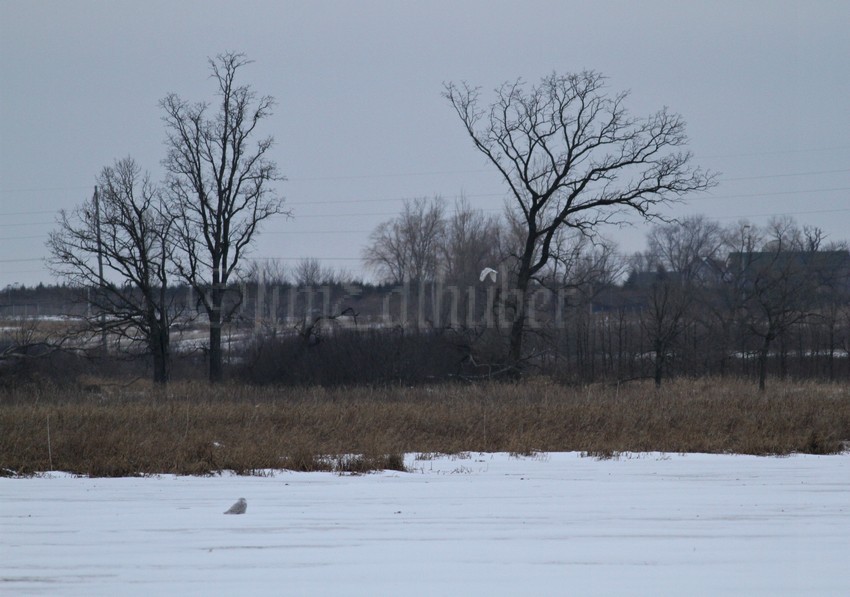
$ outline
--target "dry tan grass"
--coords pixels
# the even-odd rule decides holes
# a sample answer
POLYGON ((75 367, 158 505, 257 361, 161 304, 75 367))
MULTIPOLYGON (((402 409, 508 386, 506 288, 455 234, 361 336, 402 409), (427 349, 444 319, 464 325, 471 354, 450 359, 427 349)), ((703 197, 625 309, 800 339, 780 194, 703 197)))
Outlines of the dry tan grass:
POLYGON ((771 454, 838 452, 850 437, 850 389, 845 385, 779 383, 762 395, 749 383, 715 379, 671 382, 658 391, 649 383, 606 386, 566 387, 539 378, 518 384, 491 384, 404 388, 277 388, 191 383, 173 384, 165 391, 140 382, 126 386, 105 380, 75 389, 31 385, 0 396, 0 470, 23 474, 53 469, 96 476, 117 476, 158 473, 211 474, 223 469, 247 473, 273 468, 365 471, 376 468, 398 468, 404 452, 504 451, 522 453, 537 451, 582 451, 603 456, 624 451, 648 451, 771 454))

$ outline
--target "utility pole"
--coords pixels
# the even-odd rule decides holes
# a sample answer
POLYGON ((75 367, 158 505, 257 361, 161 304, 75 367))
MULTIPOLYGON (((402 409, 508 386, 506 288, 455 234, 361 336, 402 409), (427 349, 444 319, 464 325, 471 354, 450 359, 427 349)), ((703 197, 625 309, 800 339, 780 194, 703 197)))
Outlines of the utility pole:
MULTIPOLYGON (((93 200, 95 209, 98 270, 100 290, 104 287, 103 261, 99 201, 98 186, 95 186, 93 200)), ((107 336, 105 324, 105 313, 101 310, 100 318, 101 334, 101 352, 105 355, 107 351, 107 336)))

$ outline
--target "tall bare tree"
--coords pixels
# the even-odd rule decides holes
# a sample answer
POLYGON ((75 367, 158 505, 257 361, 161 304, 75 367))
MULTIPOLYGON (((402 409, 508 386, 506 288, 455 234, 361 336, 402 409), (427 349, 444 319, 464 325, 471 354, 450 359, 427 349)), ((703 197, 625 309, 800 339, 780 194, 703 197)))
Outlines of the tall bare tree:
POLYGON ((174 222, 163 208, 160 193, 132 158, 126 157, 103 169, 98 178, 98 194, 70 213, 60 212, 57 230, 51 233, 47 244, 51 254, 50 265, 53 272, 75 286, 91 290, 89 299, 95 308, 89 328, 108 332, 129 341, 131 347, 141 342, 153 360, 153 380, 162 384, 168 380, 170 365, 170 324, 174 314, 168 290, 168 271, 173 248, 170 236, 174 222), (102 260, 103 273, 99 268, 98 257, 102 260))
POLYGON ((209 113, 209 103, 189 103, 172 93, 160 101, 167 133, 167 155, 163 162, 167 172, 166 187, 178 225, 175 231, 179 253, 176 262, 177 270, 198 294, 209 319, 209 380, 215 382, 222 380, 221 328, 238 307, 239 297, 229 303, 230 307, 224 310, 225 296, 239 264, 254 239, 261 223, 271 216, 284 213, 282 200, 276 193, 273 183, 282 180, 277 165, 269 156, 274 137, 257 138, 259 124, 271 115, 275 100, 269 96, 258 97, 251 86, 236 84, 241 68, 250 63, 244 54, 229 52, 208 61, 217 88, 218 103, 214 113, 209 113))
POLYGON ((504 84, 496 90, 496 99, 488 106, 481 106, 480 89, 461 84, 447 83, 444 94, 455 110, 476 148, 494 165, 508 187, 513 203, 523 222, 525 238, 517 256, 515 287, 520 297, 511 327, 508 357, 517 367, 521 362, 527 303, 524 299, 536 274, 545 267, 552 255, 552 243, 560 227, 572 227, 592 235, 601 224, 621 221, 625 213, 636 213, 647 218, 657 215, 659 206, 693 192, 713 186, 714 176, 691 165, 691 153, 677 150, 687 142, 683 118, 664 109, 646 118, 631 117, 624 106, 628 93, 608 94, 603 76, 590 70, 576 74, 551 74, 529 89, 522 81, 504 84))

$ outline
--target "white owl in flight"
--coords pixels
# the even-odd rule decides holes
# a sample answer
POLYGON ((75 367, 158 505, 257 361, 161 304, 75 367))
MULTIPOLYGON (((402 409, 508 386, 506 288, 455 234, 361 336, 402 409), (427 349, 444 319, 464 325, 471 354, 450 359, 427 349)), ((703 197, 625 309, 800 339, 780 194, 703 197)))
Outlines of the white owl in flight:
POLYGON ((480 281, 482 282, 489 276, 492 282, 496 282, 496 277, 498 272, 492 268, 487 267, 482 270, 480 274, 480 281))

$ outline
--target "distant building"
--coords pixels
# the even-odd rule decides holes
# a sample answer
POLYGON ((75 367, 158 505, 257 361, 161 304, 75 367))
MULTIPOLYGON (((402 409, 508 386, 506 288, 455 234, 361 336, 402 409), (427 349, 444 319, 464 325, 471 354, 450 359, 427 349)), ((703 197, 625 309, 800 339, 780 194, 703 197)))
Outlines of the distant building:
POLYGON ((734 252, 729 254, 726 271, 728 276, 734 277, 740 274, 750 283, 766 278, 786 278, 801 284, 811 285, 813 291, 850 292, 850 251, 844 250, 829 251, 734 252))

